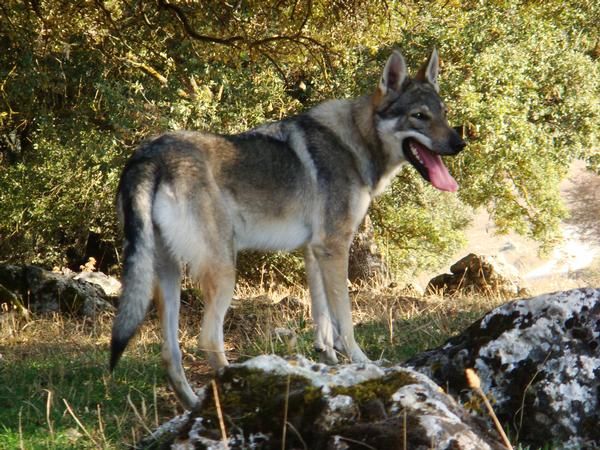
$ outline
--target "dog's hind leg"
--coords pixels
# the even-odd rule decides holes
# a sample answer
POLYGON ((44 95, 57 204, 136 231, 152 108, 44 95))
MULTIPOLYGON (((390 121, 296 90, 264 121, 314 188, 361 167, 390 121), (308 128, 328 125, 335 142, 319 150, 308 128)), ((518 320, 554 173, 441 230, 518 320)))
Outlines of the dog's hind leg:
POLYGON ((336 336, 336 341, 339 339, 346 354, 352 362, 368 362, 369 358, 365 355, 356 342, 353 328, 351 306, 347 286, 348 260, 348 245, 342 242, 330 243, 327 247, 319 246, 313 247, 314 254, 318 262, 322 278, 330 313, 332 317, 332 323, 337 325, 338 336, 336 336))
POLYGON ((331 316, 328 305, 321 272, 317 261, 313 252, 312 248, 307 246, 304 251, 305 266, 311 299, 311 312, 316 329, 315 332, 315 350, 319 353, 320 361, 329 364, 337 364, 338 361, 334 347, 334 334, 338 329, 332 322, 331 316))
POLYGON ((170 255, 163 245, 157 245, 157 252, 155 266, 157 278, 156 297, 157 308, 159 313, 163 337, 162 352, 162 358, 167 371, 168 379, 178 398, 185 407, 190 410, 197 406, 199 401, 190 386, 185 376, 182 364, 182 356, 178 341, 181 277, 181 264, 170 255))
POLYGON ((233 262, 223 262, 219 263, 212 261, 202 270, 199 278, 205 306, 199 342, 201 349, 205 351, 209 363, 215 370, 228 365, 224 348, 223 323, 226 312, 230 305, 235 287, 235 268, 233 262))

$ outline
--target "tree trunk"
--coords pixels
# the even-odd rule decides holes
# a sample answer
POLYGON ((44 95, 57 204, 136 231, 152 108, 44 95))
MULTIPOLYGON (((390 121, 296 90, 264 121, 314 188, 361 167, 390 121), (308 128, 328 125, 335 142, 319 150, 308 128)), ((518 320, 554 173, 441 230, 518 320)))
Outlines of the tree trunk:
POLYGON ((382 280, 386 278, 388 274, 388 270, 374 238, 374 229, 371 221, 369 215, 366 215, 358 230, 350 248, 349 267, 349 280, 353 283, 362 283, 371 281, 375 279, 382 280))

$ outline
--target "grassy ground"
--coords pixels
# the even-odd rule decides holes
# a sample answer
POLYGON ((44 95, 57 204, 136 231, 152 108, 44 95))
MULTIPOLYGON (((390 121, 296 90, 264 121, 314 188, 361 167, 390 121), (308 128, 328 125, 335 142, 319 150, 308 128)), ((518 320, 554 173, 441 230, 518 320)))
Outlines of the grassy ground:
MULTIPOLYGON (((26 320, 4 314, 0 326, 0 449, 51 449, 122 448, 181 410, 167 386, 160 360, 160 342, 156 317, 152 312, 136 339, 130 346, 112 377, 107 370, 109 337, 112 317, 109 313, 94 321, 56 316, 38 317, 26 320)), ((501 299, 479 298, 443 300, 435 297, 419 298, 407 297, 392 289, 367 289, 352 293, 357 339, 371 358, 398 362, 418 352, 440 344, 450 336, 459 332, 487 311, 501 303, 501 299)), ((306 294, 303 290, 269 293, 259 296, 247 289, 241 289, 225 321, 226 347, 230 361, 240 361, 261 353, 300 353, 312 358, 312 328, 306 294), (281 329, 291 330, 295 336, 291 339, 278 337, 281 329)), ((210 378, 210 371, 196 345, 202 306, 196 296, 189 294, 182 310, 181 340, 186 372, 193 385, 200 386, 210 378)))

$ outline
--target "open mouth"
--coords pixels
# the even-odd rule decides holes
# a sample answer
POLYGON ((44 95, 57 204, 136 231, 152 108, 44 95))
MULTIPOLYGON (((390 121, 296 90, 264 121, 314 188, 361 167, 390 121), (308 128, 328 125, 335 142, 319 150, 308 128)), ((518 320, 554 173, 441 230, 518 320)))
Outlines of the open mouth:
POLYGON ((444 191, 455 192, 458 188, 458 184, 450 174, 439 155, 435 153, 413 138, 406 138, 403 142, 403 153, 406 158, 421 175, 426 180, 438 189, 444 191))

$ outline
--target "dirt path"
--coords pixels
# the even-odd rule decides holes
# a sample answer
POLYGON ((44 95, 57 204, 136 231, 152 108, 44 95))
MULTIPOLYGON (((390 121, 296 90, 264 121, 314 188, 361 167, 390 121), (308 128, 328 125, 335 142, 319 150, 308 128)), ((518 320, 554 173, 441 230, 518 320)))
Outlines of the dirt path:
MULTIPOLYGON (((586 286, 600 286, 600 231, 595 223, 598 217, 597 213, 600 207, 600 184, 600 177, 586 171, 583 162, 577 162, 573 166, 568 177, 561 185, 561 194, 573 216, 562 225, 563 235, 563 242, 558 246, 545 258, 539 257, 539 246, 535 241, 514 233, 503 235, 497 235, 495 226, 486 211, 477 211, 472 224, 466 232, 468 245, 451 259, 452 263, 468 253, 474 253, 499 257, 517 268, 523 280, 523 285, 535 293, 540 293, 586 286)), ((426 285, 430 277, 443 271, 420 275, 419 280, 422 285, 426 285)), ((449 270, 449 266, 444 269, 449 270)))

